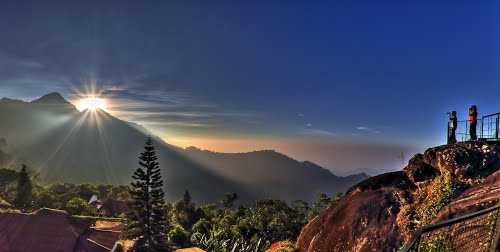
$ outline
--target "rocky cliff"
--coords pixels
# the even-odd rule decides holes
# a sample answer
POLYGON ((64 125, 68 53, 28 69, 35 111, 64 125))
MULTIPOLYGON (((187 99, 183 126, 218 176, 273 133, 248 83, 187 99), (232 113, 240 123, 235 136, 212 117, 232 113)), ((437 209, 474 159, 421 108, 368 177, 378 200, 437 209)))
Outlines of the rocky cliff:
POLYGON ((416 229, 430 223, 484 208, 497 204, 500 200, 500 146, 489 144, 469 144, 446 145, 428 149, 422 154, 415 155, 403 170, 372 177, 352 187, 339 203, 329 208, 311 221, 304 227, 297 241, 297 247, 304 252, 349 251, 395 251, 402 246, 416 229))

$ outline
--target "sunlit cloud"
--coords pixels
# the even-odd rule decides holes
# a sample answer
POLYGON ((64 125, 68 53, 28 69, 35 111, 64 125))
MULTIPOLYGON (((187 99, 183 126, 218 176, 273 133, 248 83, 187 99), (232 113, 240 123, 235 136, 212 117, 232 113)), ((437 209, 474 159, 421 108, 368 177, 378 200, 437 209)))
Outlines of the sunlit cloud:
POLYGON ((355 129, 358 131, 366 133, 379 134, 381 133, 381 131, 377 129, 375 129, 365 126, 357 126, 355 129))
POLYGON ((327 130, 317 129, 304 129, 302 133, 306 135, 314 136, 325 137, 335 137, 338 135, 335 133, 327 130))

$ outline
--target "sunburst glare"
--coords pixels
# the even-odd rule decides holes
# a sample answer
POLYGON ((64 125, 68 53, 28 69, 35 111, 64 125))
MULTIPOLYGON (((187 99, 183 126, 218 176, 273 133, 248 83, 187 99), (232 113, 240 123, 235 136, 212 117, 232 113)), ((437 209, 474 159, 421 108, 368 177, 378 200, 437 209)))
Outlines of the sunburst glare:
POLYGON ((79 111, 90 110, 95 110, 99 109, 106 110, 107 106, 106 100, 101 98, 93 97, 86 97, 88 98, 83 98, 77 102, 77 108, 79 111))

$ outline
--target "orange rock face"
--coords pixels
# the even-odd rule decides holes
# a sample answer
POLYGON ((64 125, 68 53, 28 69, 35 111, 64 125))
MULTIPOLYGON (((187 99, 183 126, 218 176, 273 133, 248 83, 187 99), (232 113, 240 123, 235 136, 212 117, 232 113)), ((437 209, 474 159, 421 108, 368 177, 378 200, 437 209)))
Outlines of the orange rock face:
POLYGON ((450 204, 442 209, 437 215, 434 222, 498 204, 500 200, 500 152, 498 146, 473 143, 460 145, 446 145, 427 150, 424 154, 416 155, 403 171, 388 173, 370 178, 352 187, 337 205, 329 208, 308 223, 302 230, 296 244, 300 252, 396 251, 402 246, 406 237, 398 225, 398 215, 403 204, 413 204, 412 194, 418 188, 426 188, 435 177, 445 172, 464 183, 479 178, 487 178, 463 191, 457 191, 450 204))
POLYGON ((295 245, 289 241, 280 241, 272 244, 266 251, 267 252, 290 252, 294 251, 294 249, 295 245))
POLYGON ((356 188, 339 202, 337 206, 328 209, 310 222, 303 229, 297 241, 297 246, 300 250, 305 252, 350 251, 392 251, 397 248, 402 244, 402 239, 399 235, 399 230, 395 220, 399 211, 399 203, 398 194, 404 192, 403 188, 397 187, 408 183, 404 178, 403 173, 391 174, 372 178, 367 181, 376 185, 383 181, 389 177, 399 180, 399 183, 393 184, 387 186, 361 187, 356 188))

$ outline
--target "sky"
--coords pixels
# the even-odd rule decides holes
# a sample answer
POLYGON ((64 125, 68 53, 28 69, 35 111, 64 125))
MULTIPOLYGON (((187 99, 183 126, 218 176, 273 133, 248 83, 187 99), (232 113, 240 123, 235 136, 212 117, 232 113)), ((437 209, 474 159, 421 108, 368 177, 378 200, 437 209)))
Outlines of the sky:
POLYGON ((2 1, 0 11, 0 96, 30 100, 55 90, 74 102, 79 94, 93 90, 108 101, 110 113, 122 119, 140 124, 170 143, 184 147, 191 146, 222 152, 242 152, 260 149, 275 149, 300 160, 311 160, 341 175, 362 171, 375 174, 400 168, 412 154, 445 142, 447 111, 457 110, 459 118, 465 118, 468 105, 477 104, 481 115, 500 111, 499 59, 498 40, 499 6, 493 1, 219 1, 2 1))

